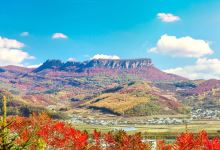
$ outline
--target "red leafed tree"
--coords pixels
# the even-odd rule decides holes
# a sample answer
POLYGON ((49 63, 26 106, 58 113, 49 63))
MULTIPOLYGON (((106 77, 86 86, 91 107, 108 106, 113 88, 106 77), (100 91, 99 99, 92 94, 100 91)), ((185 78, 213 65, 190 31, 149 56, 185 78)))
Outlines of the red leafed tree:
POLYGON ((75 149, 80 150, 86 148, 87 146, 88 135, 87 134, 75 129, 68 125, 66 125, 62 122, 57 122, 51 125, 47 125, 43 127, 38 131, 38 135, 43 138, 46 143, 51 146, 57 148, 67 148, 75 150, 75 149))
POLYGON ((220 150, 220 142, 218 138, 209 139, 208 136, 207 132, 203 131, 202 131, 197 135, 199 136, 195 136, 191 133, 183 133, 179 135, 176 139, 176 140, 173 145, 167 144, 166 145, 164 141, 159 141, 157 142, 157 146, 158 150, 194 150, 220 150))

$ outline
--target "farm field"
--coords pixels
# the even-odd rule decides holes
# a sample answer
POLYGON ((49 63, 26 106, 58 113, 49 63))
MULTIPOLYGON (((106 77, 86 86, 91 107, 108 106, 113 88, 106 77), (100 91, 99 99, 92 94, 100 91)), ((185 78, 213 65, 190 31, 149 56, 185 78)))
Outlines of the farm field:
MULTIPOLYGON (((150 138, 159 138, 174 137, 179 134, 186 131, 186 125, 139 125, 119 125, 113 126, 115 125, 109 126, 96 125, 82 124, 73 124, 73 126, 77 129, 81 130, 85 130, 89 132, 90 133, 92 133, 94 129, 97 129, 98 131, 105 132, 113 131, 118 130, 125 130, 127 133, 132 134, 138 132, 142 132, 143 136, 150 138)), ((206 130, 208 134, 209 133, 210 136, 217 136, 219 135, 218 131, 220 130, 220 120, 216 121, 209 121, 203 120, 199 120, 197 121, 193 121, 189 124, 187 126, 187 132, 198 133, 199 131, 206 130)))

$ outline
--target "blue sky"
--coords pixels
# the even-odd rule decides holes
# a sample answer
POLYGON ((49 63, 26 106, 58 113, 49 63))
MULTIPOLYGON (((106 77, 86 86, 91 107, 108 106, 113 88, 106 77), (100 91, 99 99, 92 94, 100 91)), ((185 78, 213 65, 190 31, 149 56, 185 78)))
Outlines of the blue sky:
MULTIPOLYGON (((193 78, 219 78, 220 72, 216 72, 209 76, 203 76, 208 72, 215 70, 216 67, 220 67, 220 8, 220 0, 139 0, 135 1, 131 0, 37 0, 13 0, 15 1, 2 0, 0 7, 0 33, 1 39, 15 40, 25 45, 13 48, 26 53, 19 61, 2 60, 0 55, 0 65, 17 64, 26 66, 39 64, 48 59, 60 59, 65 61, 69 58, 73 58, 79 61, 90 59, 96 54, 111 55, 115 55, 121 58, 134 58, 147 57, 151 58, 156 66, 168 72, 175 73, 193 78), (166 47, 157 44, 163 35, 167 35, 161 42, 167 42, 172 36, 176 37, 177 43, 181 43, 183 47, 175 47, 175 45, 165 45, 166 47), (56 33, 62 33, 67 38, 51 38, 56 33), (164 20, 167 14, 171 14, 171 20, 164 20), (183 44, 188 43, 191 43, 192 49, 183 44), (190 37, 191 39, 184 40, 184 37, 190 37), (149 50, 156 47, 154 52, 149 50), (172 52, 166 49, 171 47, 172 52), (172 17, 179 17, 176 19, 172 20, 172 17), (163 15, 159 18, 159 13, 163 15), (203 40, 199 43, 197 40, 203 40), (190 73, 194 75, 189 76, 190 73)), ((8 52, 0 43, 0 54, 4 54, 8 52)))

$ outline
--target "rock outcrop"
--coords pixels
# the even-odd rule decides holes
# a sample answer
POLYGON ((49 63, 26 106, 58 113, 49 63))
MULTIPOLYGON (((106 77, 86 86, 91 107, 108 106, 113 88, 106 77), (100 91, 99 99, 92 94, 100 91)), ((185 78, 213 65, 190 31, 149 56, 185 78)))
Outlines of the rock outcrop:
POLYGON ((67 71, 75 71, 84 70, 95 67, 101 68, 114 69, 132 69, 145 68, 149 67, 153 65, 151 59, 146 58, 142 59, 125 59, 119 60, 101 59, 94 59, 89 61, 79 62, 68 62, 64 63, 59 60, 48 60, 39 67, 32 71, 34 72, 38 72, 42 71, 46 69, 53 69, 67 71))

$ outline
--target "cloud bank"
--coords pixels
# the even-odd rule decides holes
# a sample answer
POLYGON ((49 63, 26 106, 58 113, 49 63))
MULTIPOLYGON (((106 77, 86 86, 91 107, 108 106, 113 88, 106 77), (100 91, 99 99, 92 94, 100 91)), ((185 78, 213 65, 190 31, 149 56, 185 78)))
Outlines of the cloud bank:
POLYGON ((165 72, 170 73, 176 74, 181 76, 188 77, 190 79, 220 79, 220 60, 216 58, 212 59, 203 58, 199 58, 194 65, 190 65, 188 66, 175 68, 164 70, 165 72))
POLYGON ((197 58, 201 57, 205 55, 213 54, 214 53, 212 49, 210 48, 210 44, 207 42, 203 40, 199 39, 195 39, 189 36, 177 38, 176 36, 170 36, 166 34, 164 35, 162 35, 160 39, 158 41, 156 47, 151 48, 149 51, 152 52, 160 53, 170 55, 176 57, 186 57, 197 58))
POLYGON ((31 65, 25 66, 28 68, 37 68, 43 64, 41 63, 39 64, 31 65))
POLYGON ((0 66, 11 65, 21 65, 22 62, 27 59, 33 59, 34 57, 29 55, 28 53, 20 49, 24 47, 24 44, 16 40, 12 39, 11 39, 0 37, 0 66))
POLYGON ((12 39, 4 38, 0 36, 0 48, 19 48, 17 49, 24 47, 24 44, 16 40, 12 39))
POLYGON ((107 55, 101 54, 97 54, 95 55, 90 59, 111 59, 116 60, 120 59, 120 57, 116 55, 107 55))

